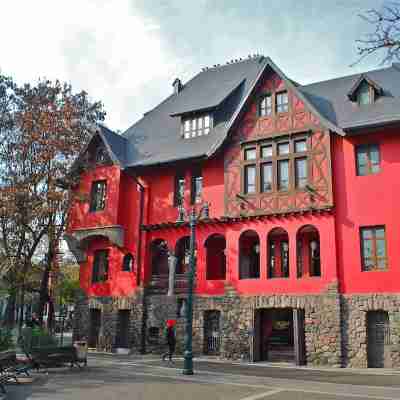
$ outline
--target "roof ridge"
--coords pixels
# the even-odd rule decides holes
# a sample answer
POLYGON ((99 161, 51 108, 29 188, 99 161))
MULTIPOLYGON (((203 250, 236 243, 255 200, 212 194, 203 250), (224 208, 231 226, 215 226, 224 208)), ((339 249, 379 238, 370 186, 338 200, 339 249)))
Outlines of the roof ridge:
POLYGON ((299 86, 300 90, 302 88, 309 87, 313 85, 317 85, 319 84, 331 82, 342 79, 347 78, 358 77, 363 75, 367 75, 372 72, 379 72, 384 71, 390 69, 394 69, 398 71, 400 71, 399 70, 391 65, 391 66, 386 67, 377 69, 374 69, 357 73, 347 75, 339 76, 338 77, 325 80, 322 80, 302 85, 299 86))
POLYGON ((242 58, 232 59, 228 61, 227 61, 223 64, 215 64, 211 67, 203 67, 200 72, 205 72, 210 70, 214 70, 234 64, 238 64, 243 62, 247 62, 253 60, 262 60, 267 57, 263 56, 265 55, 259 54, 252 54, 254 55, 249 54, 246 58, 242 58))

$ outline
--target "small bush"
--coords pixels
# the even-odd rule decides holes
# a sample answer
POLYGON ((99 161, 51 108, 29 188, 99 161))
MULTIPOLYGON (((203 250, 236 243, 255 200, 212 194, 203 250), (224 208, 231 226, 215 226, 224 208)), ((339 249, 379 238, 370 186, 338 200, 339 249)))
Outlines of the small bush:
POLYGON ((3 328, 0 328, 0 351, 5 351, 10 349, 13 348, 13 341, 12 334, 11 330, 3 328))

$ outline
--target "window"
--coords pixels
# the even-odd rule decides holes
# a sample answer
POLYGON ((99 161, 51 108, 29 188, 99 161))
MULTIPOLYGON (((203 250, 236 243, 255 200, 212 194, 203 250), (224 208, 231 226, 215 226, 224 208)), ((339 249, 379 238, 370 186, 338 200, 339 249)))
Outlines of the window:
POLYGON ((261 165, 261 191, 264 192, 268 192, 272 191, 273 183, 273 171, 272 162, 268 162, 270 163, 265 163, 261 165))
POLYGON ((262 116, 268 116, 272 115, 272 95, 270 94, 268 94, 261 97, 259 108, 259 115, 262 116))
POLYGON ((264 193, 279 191, 302 190, 307 188, 309 176, 308 170, 309 144, 307 137, 303 135, 297 135, 290 139, 286 137, 268 141, 263 140, 256 144, 252 144, 244 147, 242 164, 243 168, 243 194, 264 193))
POLYGON ((211 125, 211 119, 210 115, 202 115, 204 116, 194 117, 188 118, 183 120, 183 135, 185 139, 193 138, 198 136, 207 135, 210 133, 211 125))
POLYGON ((385 270, 387 267, 387 254, 386 247, 385 226, 379 226, 377 227, 366 227, 360 229, 361 245, 362 271, 381 270, 385 270))
POLYGON ((126 254, 123 259, 122 267, 122 271, 128 272, 132 272, 133 271, 133 267, 134 257, 130 254, 126 254))
POLYGON ((288 93, 285 91, 276 94, 276 112, 279 113, 289 112, 289 108, 288 93))
POLYGON ((359 105, 364 105, 371 104, 373 101, 374 94, 373 92, 373 88, 364 80, 360 85, 357 92, 357 101, 359 105))
POLYGON ((256 166, 254 165, 246 165, 245 168, 245 185, 244 190, 246 194, 249 194, 256 193, 256 166))
POLYGON ((254 160, 258 157, 257 156, 256 148, 249 148, 245 150, 245 161, 254 160))
POLYGON ((99 147, 96 152, 95 157, 95 162, 99 164, 103 164, 107 161, 107 157, 105 149, 103 147, 99 147))
POLYGON ((278 189, 282 191, 288 190, 289 188, 289 160, 279 160, 278 163, 278 189))
POLYGON ((107 189, 106 181, 95 181, 92 185, 90 203, 90 211, 93 212, 104 210, 105 206, 106 196, 106 187, 107 189))
POLYGON ((298 158, 296 159, 295 160, 295 182, 296 188, 304 189, 307 185, 308 179, 307 162, 307 158, 298 158))
POLYGON ((174 206, 179 206, 183 204, 185 191, 185 179, 184 175, 180 174, 179 174, 175 177, 175 181, 174 202, 174 206))
POLYGON ((380 150, 378 144, 369 144, 365 145, 360 145, 356 147, 356 161, 357 175, 362 176, 379 173, 380 169, 380 150))
POLYGON ((108 278, 108 261, 109 251, 107 250, 97 250, 94 255, 93 265, 92 278, 92 283, 103 282, 105 282, 108 278))
POLYGON ((203 181, 201 170, 198 168, 192 172, 191 185, 191 204, 194 204, 201 203, 202 199, 203 181))

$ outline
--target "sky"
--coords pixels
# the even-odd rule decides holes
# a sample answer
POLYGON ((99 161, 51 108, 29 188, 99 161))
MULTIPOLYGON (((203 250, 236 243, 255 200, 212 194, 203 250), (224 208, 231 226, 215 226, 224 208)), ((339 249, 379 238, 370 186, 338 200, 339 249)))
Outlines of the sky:
POLYGON ((147 111, 153 108, 172 92, 172 83, 178 76, 184 83, 204 68, 257 53, 268 56, 292 79, 302 84, 324 80, 381 67, 379 57, 370 57, 351 67, 357 59, 356 41, 373 28, 358 15, 372 8, 381 8, 384 0, 67 0, 2 0, 2 20, 0 26, 0 69, 3 74, 10 75, 18 82, 34 82, 40 78, 58 79, 71 83, 75 91, 86 90, 93 100, 102 100, 107 114, 105 124, 115 131, 124 131, 147 111))

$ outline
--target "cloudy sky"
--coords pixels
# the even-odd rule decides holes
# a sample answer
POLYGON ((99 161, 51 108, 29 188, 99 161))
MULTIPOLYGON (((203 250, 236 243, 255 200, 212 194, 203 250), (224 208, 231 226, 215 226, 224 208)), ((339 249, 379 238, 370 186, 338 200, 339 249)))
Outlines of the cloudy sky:
POLYGON ((204 67, 256 53, 270 56, 289 77, 301 83, 308 83, 379 67, 378 58, 370 58, 352 68, 350 64, 357 60, 355 40, 372 29, 357 15, 371 8, 379 8, 384 0, 70 0, 66 1, 48 0, 3 0, 0 28, 0 67, 3 74, 11 75, 19 82, 34 81, 40 77, 55 78, 71 82, 75 90, 85 89, 94 99, 103 101, 107 112, 106 124, 113 130, 125 130, 145 112, 171 93, 174 78, 179 77, 185 82, 204 67))

